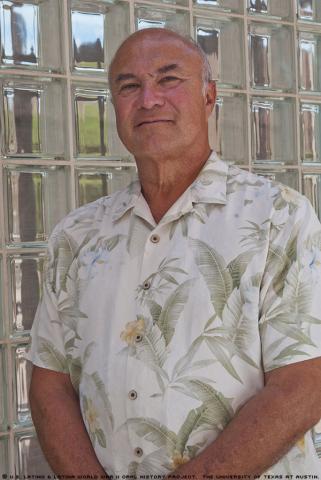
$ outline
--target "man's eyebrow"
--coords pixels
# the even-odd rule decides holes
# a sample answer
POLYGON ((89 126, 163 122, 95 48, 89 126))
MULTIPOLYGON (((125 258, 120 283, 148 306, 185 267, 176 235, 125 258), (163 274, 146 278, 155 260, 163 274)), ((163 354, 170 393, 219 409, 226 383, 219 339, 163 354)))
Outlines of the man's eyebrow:
POLYGON ((136 76, 134 74, 130 73, 122 73, 116 76, 115 82, 118 83, 122 81, 132 79, 136 79, 136 76))
POLYGON ((162 73, 167 73, 169 71, 174 70, 179 68, 179 65, 177 64, 169 64, 159 68, 157 71, 157 73, 164 74, 162 73))
MULTIPOLYGON (((172 64, 165 65, 156 70, 157 74, 163 74, 173 70, 178 69, 180 68, 178 64, 174 63, 172 64)), ((118 83, 122 81, 134 79, 138 78, 133 74, 131 73, 121 73, 116 77, 115 82, 118 83)))

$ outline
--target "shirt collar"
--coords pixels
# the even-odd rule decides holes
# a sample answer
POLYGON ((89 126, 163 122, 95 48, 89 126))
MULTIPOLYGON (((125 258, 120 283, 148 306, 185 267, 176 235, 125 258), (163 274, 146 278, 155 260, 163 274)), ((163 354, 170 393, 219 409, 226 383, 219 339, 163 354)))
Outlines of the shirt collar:
MULTIPOLYGON (((190 200, 192 204, 199 203, 222 204, 226 204, 226 192, 228 168, 228 164, 220 159, 214 151, 213 151, 197 177, 188 189, 190 200)), ((119 202, 119 206, 113 215, 112 220, 116 221, 122 217, 128 210, 133 208, 141 194, 141 187, 138 177, 126 188, 120 193, 119 202)))

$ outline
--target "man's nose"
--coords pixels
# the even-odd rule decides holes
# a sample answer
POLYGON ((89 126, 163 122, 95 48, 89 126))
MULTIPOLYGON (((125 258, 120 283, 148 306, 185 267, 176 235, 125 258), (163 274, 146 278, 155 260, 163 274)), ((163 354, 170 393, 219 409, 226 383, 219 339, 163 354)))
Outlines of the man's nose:
POLYGON ((140 98, 140 107, 144 109, 151 109, 156 106, 162 106, 164 103, 164 98, 157 85, 144 85, 141 87, 140 98))

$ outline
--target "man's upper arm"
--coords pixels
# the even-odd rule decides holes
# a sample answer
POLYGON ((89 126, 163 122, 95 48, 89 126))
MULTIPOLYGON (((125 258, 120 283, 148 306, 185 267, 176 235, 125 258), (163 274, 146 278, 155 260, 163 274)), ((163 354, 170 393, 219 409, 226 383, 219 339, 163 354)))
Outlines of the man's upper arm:
POLYGON ((259 329, 261 338, 263 367, 266 372, 321 356, 321 226, 311 205, 307 199, 293 191, 293 200, 285 210, 288 214, 282 217, 277 210, 272 223, 269 250, 261 286, 259 329))

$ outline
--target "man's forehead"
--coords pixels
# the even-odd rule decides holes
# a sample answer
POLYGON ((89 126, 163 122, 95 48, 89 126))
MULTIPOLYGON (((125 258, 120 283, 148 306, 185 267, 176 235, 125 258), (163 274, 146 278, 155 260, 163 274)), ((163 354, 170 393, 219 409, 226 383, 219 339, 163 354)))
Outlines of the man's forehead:
POLYGON ((196 50, 191 46, 184 42, 183 38, 167 35, 147 34, 135 37, 130 37, 121 47, 116 54, 112 63, 111 72, 113 77, 123 71, 131 69, 137 70, 141 67, 148 70, 152 73, 166 73, 166 67, 169 71, 175 67, 178 70, 193 68, 201 66, 201 60, 196 50), (164 68, 164 72, 159 71, 164 68))

